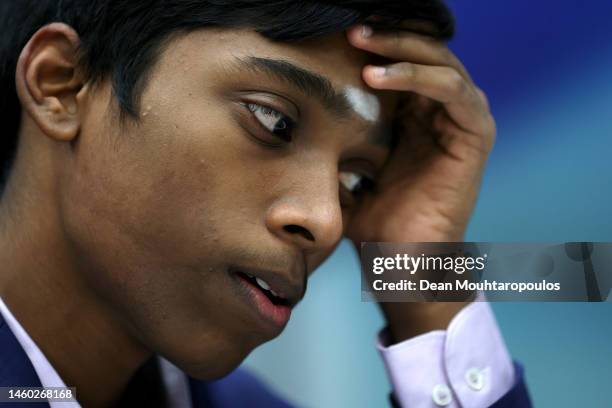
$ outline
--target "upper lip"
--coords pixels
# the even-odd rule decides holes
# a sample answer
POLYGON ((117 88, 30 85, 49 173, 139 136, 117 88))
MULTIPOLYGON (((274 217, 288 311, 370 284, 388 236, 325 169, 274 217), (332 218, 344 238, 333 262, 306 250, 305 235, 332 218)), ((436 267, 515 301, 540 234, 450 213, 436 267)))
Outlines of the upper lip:
POLYGON ((288 277, 286 271, 277 271, 246 267, 237 266, 229 268, 231 272, 236 273, 240 272, 246 274, 259 278, 265 281, 275 293, 287 301, 288 305, 292 308, 302 299, 305 291, 305 279, 306 271, 304 267, 291 269, 288 277))

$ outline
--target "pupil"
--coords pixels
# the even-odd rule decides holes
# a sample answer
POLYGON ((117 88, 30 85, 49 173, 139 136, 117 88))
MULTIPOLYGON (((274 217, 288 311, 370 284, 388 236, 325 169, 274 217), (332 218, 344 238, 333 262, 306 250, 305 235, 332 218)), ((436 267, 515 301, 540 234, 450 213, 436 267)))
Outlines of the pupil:
POLYGON ((287 122, 281 119, 276 124, 274 130, 276 131, 281 130, 285 130, 287 127, 287 122))

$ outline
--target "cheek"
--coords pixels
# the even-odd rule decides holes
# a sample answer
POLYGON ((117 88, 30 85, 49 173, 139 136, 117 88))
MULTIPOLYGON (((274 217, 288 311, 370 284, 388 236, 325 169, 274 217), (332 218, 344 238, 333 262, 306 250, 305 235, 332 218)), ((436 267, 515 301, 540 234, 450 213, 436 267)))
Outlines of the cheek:
POLYGON ((245 139, 229 113, 220 104, 201 104, 188 100, 166 109, 170 104, 143 103, 144 112, 138 125, 128 123, 123 129, 107 125, 109 119, 103 115, 90 117, 86 123, 71 167, 62 190, 62 211, 69 234, 93 269, 106 271, 94 278, 108 280, 113 289, 136 286, 162 292, 192 293, 195 282, 210 270, 215 271, 235 255, 248 249, 265 233, 264 217, 272 178, 280 179, 283 172, 261 168, 261 162, 256 156, 257 147, 245 139), (153 274, 146 271, 168 271, 153 274))
MULTIPOLYGON (((218 288, 226 287, 225 262, 240 249, 245 247, 243 230, 254 230, 245 220, 253 220, 254 207, 241 192, 257 176, 245 171, 248 165, 236 161, 236 149, 223 126, 210 127, 201 122, 183 122, 177 127, 174 122, 164 125, 164 118, 158 117, 150 120, 150 113, 137 128, 129 126, 125 131, 113 130, 93 121, 87 124, 81 138, 70 170, 62 180, 61 212, 66 232, 75 248, 90 286, 117 309, 137 336, 147 344, 155 344, 155 349, 174 348, 178 343, 190 359, 204 352, 196 344, 193 350, 184 349, 185 339, 176 340, 184 333, 202 338, 207 347, 215 349, 221 335, 208 339, 209 331, 222 326, 227 333, 241 333, 237 323, 221 319, 218 312, 226 300, 217 295, 218 288), (227 143, 217 143, 220 138, 227 143)), ((249 343, 243 347, 249 350, 256 345, 249 343)), ((220 344, 233 344, 226 338, 220 344)))
POLYGON ((215 235, 218 219, 214 210, 219 199, 221 179, 215 162, 216 156, 204 139, 197 144, 187 135, 182 135, 177 128, 175 134, 149 121, 145 119, 138 127, 129 126, 121 133, 94 134, 99 127, 91 126, 83 134, 63 199, 65 206, 64 212, 81 230, 85 225, 97 241, 132 249, 132 260, 137 261, 154 259, 158 261, 188 259, 189 252, 202 250, 207 238, 215 235))

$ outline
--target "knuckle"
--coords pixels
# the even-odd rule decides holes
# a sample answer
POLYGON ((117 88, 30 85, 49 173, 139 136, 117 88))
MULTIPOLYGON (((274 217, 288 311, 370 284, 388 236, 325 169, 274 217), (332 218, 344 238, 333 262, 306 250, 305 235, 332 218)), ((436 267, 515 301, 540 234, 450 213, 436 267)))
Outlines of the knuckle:
POLYGON ((396 48, 400 46, 402 44, 403 38, 400 33, 399 31, 393 31, 390 36, 391 41, 390 42, 392 46, 396 48))
POLYGON ((493 148, 495 144, 496 138, 496 124, 495 120, 492 115, 488 114, 486 120, 485 130, 484 135, 484 145, 485 151, 490 152, 493 148))
POLYGON ((406 63, 398 63, 388 67, 387 72, 386 80, 395 83, 400 80, 403 83, 408 80, 414 81, 414 78, 416 74, 414 64, 406 63))
POLYGON ((439 49, 440 49, 440 53, 444 59, 449 65, 454 66, 458 64, 459 62, 458 58, 455 55, 446 45, 440 44, 439 49))
POLYGON ((467 91, 467 84, 462 75, 457 71, 453 69, 449 69, 447 73, 447 85, 450 91, 455 94, 460 95, 464 95, 467 91))
POLYGON ((478 96, 485 101, 487 100, 487 99, 486 95, 482 89, 478 87, 475 87, 475 90, 478 96))
POLYGON ((413 64, 407 63, 401 63, 400 65, 399 63, 399 68, 402 75, 406 77, 410 77, 414 76, 415 72, 415 68, 413 64))
POLYGON ((490 105, 489 100, 486 94, 481 88, 477 87, 475 87, 476 93, 478 97, 482 102, 485 108, 488 110, 490 109, 490 105))

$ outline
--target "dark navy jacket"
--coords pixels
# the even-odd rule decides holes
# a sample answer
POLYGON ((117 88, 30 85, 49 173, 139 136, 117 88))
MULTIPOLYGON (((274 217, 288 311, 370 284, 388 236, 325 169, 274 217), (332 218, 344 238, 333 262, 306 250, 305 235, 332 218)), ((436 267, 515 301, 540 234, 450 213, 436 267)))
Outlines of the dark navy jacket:
MULTIPOLYGON (((240 408, 244 407, 289 408, 293 406, 282 400, 246 371, 239 369, 219 381, 203 381, 190 379, 189 384, 194 408, 240 408)), ((41 383, 28 357, 0 314, 0 387, 20 386, 25 387, 40 387, 41 383)), ((493 405, 494 408, 527 408, 531 406, 523 378, 523 371, 520 366, 516 365, 517 376, 514 388, 507 393, 500 401, 493 405)), ((145 391, 137 390, 135 400, 140 402, 136 404, 127 403, 126 406, 152 406, 139 398, 155 400, 152 388, 161 390, 161 382, 159 387, 147 387, 145 391)), ((24 403, 14 404, 0 403, 0 407, 26 408, 31 407, 48 407, 48 403, 24 403)), ((142 372, 141 377, 146 376, 142 372)), ((136 384, 133 388, 138 388, 136 384)))

